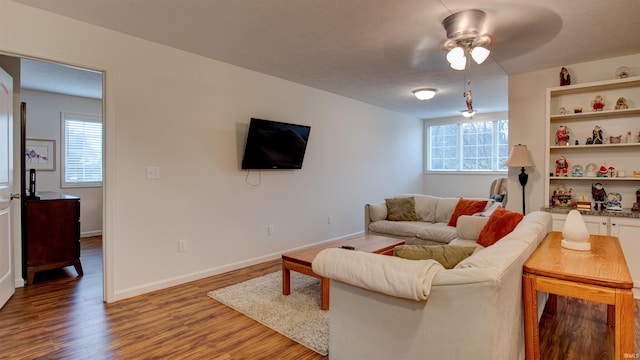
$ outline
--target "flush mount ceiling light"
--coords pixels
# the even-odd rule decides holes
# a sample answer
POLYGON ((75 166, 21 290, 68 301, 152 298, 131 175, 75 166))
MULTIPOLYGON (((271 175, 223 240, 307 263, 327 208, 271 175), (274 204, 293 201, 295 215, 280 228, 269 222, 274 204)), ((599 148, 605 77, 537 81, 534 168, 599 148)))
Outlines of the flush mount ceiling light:
POLYGON ((437 91, 437 89, 431 88, 420 88, 422 89, 417 89, 412 91, 415 96, 420 100, 428 100, 434 97, 437 91))
POLYGON ((473 9, 459 12, 451 15, 444 19, 442 23, 447 33, 448 40, 443 44, 443 48, 448 51, 446 58, 452 68, 456 70, 463 70, 466 68, 467 56, 470 55, 478 65, 486 60, 490 53, 486 46, 491 42, 491 38, 487 35, 481 33, 486 15, 484 11, 473 9))

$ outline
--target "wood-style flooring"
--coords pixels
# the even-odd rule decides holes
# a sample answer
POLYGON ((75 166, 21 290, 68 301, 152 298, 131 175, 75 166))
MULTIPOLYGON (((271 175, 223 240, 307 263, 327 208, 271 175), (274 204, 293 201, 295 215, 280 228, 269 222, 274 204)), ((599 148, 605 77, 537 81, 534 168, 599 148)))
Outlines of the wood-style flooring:
MULTIPOLYGON (((280 270, 280 261, 273 261, 109 304, 102 302, 102 266, 101 237, 82 239, 82 260, 85 276, 77 278, 73 267, 37 273, 34 284, 16 289, 16 293, 0 311, 0 359, 328 359, 320 355, 208 297, 207 292, 265 274, 280 270)), ((545 314, 541 322, 541 349, 542 359, 590 360, 613 359, 613 329, 606 326, 606 306, 559 297, 557 314, 553 316, 545 314)), ((636 351, 639 351, 640 325, 638 310, 640 302, 636 300, 635 327, 636 351)))

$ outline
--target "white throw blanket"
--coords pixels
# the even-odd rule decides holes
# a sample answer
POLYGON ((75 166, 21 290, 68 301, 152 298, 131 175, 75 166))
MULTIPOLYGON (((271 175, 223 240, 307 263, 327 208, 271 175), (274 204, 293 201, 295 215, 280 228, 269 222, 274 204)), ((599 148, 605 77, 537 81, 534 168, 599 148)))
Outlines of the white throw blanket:
POLYGON ((315 273, 321 276, 370 290, 393 296, 419 301, 428 299, 433 278, 438 272, 445 268, 435 260, 409 260, 396 257, 336 248, 330 248, 322 251, 317 255, 312 263, 312 268, 315 273))

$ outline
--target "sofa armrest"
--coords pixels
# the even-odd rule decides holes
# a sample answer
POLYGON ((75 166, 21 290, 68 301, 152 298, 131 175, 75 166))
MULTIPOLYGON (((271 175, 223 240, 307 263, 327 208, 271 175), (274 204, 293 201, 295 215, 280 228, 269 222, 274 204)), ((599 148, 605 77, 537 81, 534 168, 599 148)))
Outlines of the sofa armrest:
POLYGON ((489 219, 489 217, 475 216, 467 215, 463 215, 458 218, 457 222, 456 231, 457 239, 462 240, 477 240, 480 233, 482 229, 489 219))
POLYGON ((385 220, 387 217, 387 210, 386 203, 378 203, 374 204, 365 204, 364 211, 364 222, 365 230, 364 228, 365 233, 369 233, 369 224, 376 221, 385 220))

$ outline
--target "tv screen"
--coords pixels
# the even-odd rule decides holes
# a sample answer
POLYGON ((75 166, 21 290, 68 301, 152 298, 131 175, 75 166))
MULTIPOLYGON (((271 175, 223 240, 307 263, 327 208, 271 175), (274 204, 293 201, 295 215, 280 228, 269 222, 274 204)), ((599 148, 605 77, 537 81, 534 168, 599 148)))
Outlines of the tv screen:
POLYGON ((249 127, 242 163, 242 169, 301 169, 310 131, 310 126, 300 125, 260 119, 252 118, 249 127))

